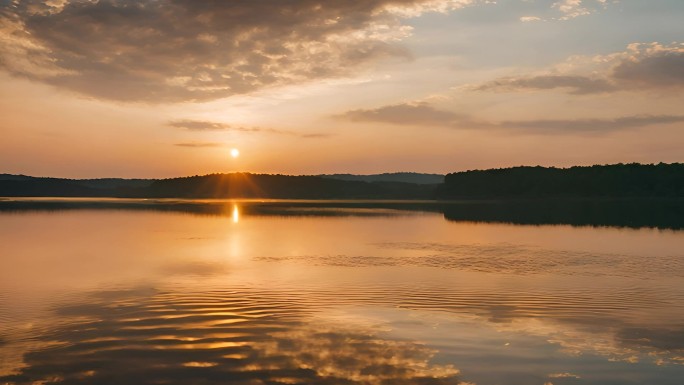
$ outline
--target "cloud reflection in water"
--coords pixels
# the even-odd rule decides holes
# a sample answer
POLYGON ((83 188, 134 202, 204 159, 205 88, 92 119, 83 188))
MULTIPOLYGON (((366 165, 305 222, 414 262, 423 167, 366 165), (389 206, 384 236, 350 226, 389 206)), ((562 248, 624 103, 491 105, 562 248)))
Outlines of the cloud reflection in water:
POLYGON ((19 384, 54 383, 77 384, 150 384, 154 383, 203 384, 225 383, 244 384, 456 384, 458 371, 449 365, 437 365, 430 362, 435 352, 424 345, 410 341, 381 339, 370 329, 363 330, 311 321, 309 312, 283 296, 232 291, 228 292, 212 292, 200 295, 166 293, 118 298, 105 293, 85 304, 76 304, 60 308, 57 312, 60 318, 68 317, 72 322, 55 327, 37 338, 43 341, 58 341, 57 345, 30 351, 24 355, 25 366, 15 374, 0 377, 0 383, 19 384))

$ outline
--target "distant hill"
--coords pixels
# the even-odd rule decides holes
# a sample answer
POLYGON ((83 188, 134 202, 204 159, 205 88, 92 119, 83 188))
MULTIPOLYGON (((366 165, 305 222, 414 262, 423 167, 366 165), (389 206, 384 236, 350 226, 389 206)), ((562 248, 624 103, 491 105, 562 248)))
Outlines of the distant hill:
POLYGON ((344 174, 323 174, 318 176, 326 178, 350 181, 379 182, 397 182, 419 184, 442 184, 444 181, 444 175, 438 174, 431 174, 407 172, 398 172, 396 173, 389 173, 366 175, 344 174))
POLYGON ((156 197, 221 198, 271 198, 294 199, 434 199, 434 186, 395 182, 373 182, 341 180, 316 176, 300 176, 236 173, 231 174, 219 174, 159 180, 152 183, 146 191, 147 196, 156 197))
POLYGON ((549 167, 517 167, 501 169, 477 170, 449 174, 445 176, 445 184, 439 187, 438 196, 442 198, 527 198, 550 197, 684 197, 684 164, 653 164, 629 164, 599 165, 584 167, 559 168, 549 167))
POLYGON ((127 179, 113 178, 91 179, 74 179, 35 177, 22 175, 0 174, 0 196, 19 196, 36 197, 40 196, 63 197, 110 197, 134 195, 139 195, 142 189, 149 187, 154 180, 148 179, 127 179))
POLYGON ((136 188, 147 187, 153 183, 156 179, 135 179, 113 178, 81 179, 52 178, 50 177, 36 177, 23 175, 5 174, 0 174, 0 181, 32 181, 36 182, 52 180, 70 181, 82 186, 100 189, 129 188, 136 188))
POLYGON ((156 179, 133 179, 111 178, 102 178, 100 179, 83 179, 75 180, 80 184, 89 187, 101 189, 133 188, 145 188, 150 186, 156 179))
POLYGON ((270 198, 293 199, 433 199, 435 186, 398 182, 377 182, 351 181, 313 176, 297 176, 239 173, 232 173, 164 179, 74 179, 42 178, 4 174, 0 178, 0 196, 35 197, 40 196, 63 197, 114 197, 137 198, 270 198))
POLYGON ((49 197, 96 197, 109 196, 108 192, 104 192, 99 190, 82 185, 75 181, 66 179, 48 178, 26 178, 15 179, 8 178, 4 179, 0 179, 0 196, 13 196, 36 197, 46 196, 49 197))
POLYGON ((24 175, 0 174, 0 181, 7 180, 29 180, 34 179, 36 178, 24 175))

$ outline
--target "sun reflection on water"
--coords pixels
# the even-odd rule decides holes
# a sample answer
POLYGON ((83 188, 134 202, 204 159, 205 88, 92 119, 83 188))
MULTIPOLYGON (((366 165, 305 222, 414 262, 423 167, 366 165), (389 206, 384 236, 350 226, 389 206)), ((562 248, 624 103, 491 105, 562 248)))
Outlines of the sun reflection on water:
POLYGON ((239 217, 240 215, 238 206, 235 204, 234 203, 232 210, 232 219, 233 223, 238 223, 240 218, 239 217))

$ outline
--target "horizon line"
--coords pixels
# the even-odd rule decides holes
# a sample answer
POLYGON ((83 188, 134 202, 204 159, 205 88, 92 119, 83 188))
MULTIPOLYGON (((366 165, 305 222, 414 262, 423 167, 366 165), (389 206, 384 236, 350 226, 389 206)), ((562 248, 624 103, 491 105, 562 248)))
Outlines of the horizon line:
POLYGON ((34 178, 77 180, 119 179, 127 180, 153 180, 174 179, 215 175, 245 174, 258 175, 271 175, 294 176, 298 177, 311 176, 315 177, 341 175, 364 176, 376 176, 381 175, 404 174, 437 175, 445 176, 449 174, 478 171, 498 170, 502 170, 518 168, 536 168, 559 169, 564 170, 574 168, 585 168, 599 166, 638 165, 644 166, 667 165, 677 165, 684 164, 684 161, 680 162, 661 162, 642 163, 640 162, 624 162, 586 165, 558 166, 526 165, 521 165, 497 167, 457 170, 445 173, 433 172, 405 171, 393 171, 370 173, 367 174, 346 172, 307 174, 292 174, 276 172, 231 171, 227 172, 212 172, 200 174, 176 176, 164 177, 124 177, 116 176, 86 177, 37 176, 20 173, 0 172, 0 175, 20 176, 34 178))

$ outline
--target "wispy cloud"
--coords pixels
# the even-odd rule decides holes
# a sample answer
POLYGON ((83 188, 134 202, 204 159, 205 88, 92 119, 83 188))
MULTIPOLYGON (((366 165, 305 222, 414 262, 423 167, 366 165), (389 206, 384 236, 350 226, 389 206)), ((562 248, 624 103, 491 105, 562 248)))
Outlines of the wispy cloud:
POLYGON ((510 77, 497 79, 477 86, 472 89, 482 91, 487 91, 491 90, 498 91, 512 91, 526 89, 545 90, 559 88, 563 88, 568 89, 570 93, 577 94, 586 94, 612 92, 618 88, 607 80, 600 78, 596 79, 583 76, 571 75, 538 75, 540 76, 520 77, 510 77))
POLYGON ((352 110, 340 115, 335 116, 336 118, 354 121, 361 121, 387 123, 401 125, 448 125, 463 120, 464 116, 448 111, 439 110, 425 103, 404 103, 380 107, 373 109, 362 109, 352 110))
POLYGON ((551 7, 558 9, 563 15, 560 20, 566 20, 589 14, 593 12, 586 6, 587 1, 579 0, 561 0, 554 3, 551 7))
POLYGON ((595 119, 591 118, 573 119, 565 119, 504 121, 493 124, 495 126, 501 128, 517 128, 540 133, 585 132, 607 132, 663 124, 680 123, 684 122, 684 115, 635 115, 608 119, 595 119))
POLYGON ((262 130, 258 128, 250 128, 238 126, 233 126, 225 123, 213 122, 209 121, 191 120, 175 120, 167 123, 169 126, 179 128, 185 129, 193 131, 207 131, 228 130, 248 132, 258 132, 262 130))
POLYGON ((582 378, 578 375, 568 372, 563 372, 561 373, 553 373, 548 375, 549 378, 568 378, 578 379, 582 378))
POLYGON ((299 135, 300 137, 305 138, 309 138, 313 139, 320 138, 329 138, 335 135, 331 134, 325 133, 310 133, 308 134, 303 134, 299 135))
POLYGON ((217 147, 221 147, 225 145, 223 143, 215 142, 187 142, 185 143, 175 143, 174 146, 184 147, 191 148, 204 148, 217 147))
POLYGON ((543 134, 601 133, 663 124, 684 123, 684 115, 636 115, 613 118, 545 119, 490 121, 480 120, 470 116, 438 109, 424 103, 418 104, 411 104, 407 103, 381 107, 374 109, 350 111, 335 117, 341 119, 399 125, 424 126, 437 126, 464 129, 494 129, 522 131, 543 134))
POLYGON ((530 22, 539 21, 543 20, 539 17, 535 16, 523 16, 519 18, 520 21, 525 22, 530 22))
MULTIPOLYGON (((579 17, 593 14, 607 8, 611 4, 618 3, 620 0, 559 0, 552 3, 550 7, 553 12, 552 14, 545 17, 535 16, 523 16, 518 19, 523 22, 542 21, 565 21, 574 19, 579 17)), ((538 8, 538 12, 546 14, 544 10, 538 8)), ((548 7, 548 5, 543 6, 548 7)))
POLYGON ((270 128, 237 126, 225 123, 199 120, 175 120, 167 123, 168 126, 184 129, 191 131, 231 131, 255 133, 260 133, 295 136, 305 138, 325 138, 333 135, 326 133, 301 133, 289 130, 285 130, 270 128))

